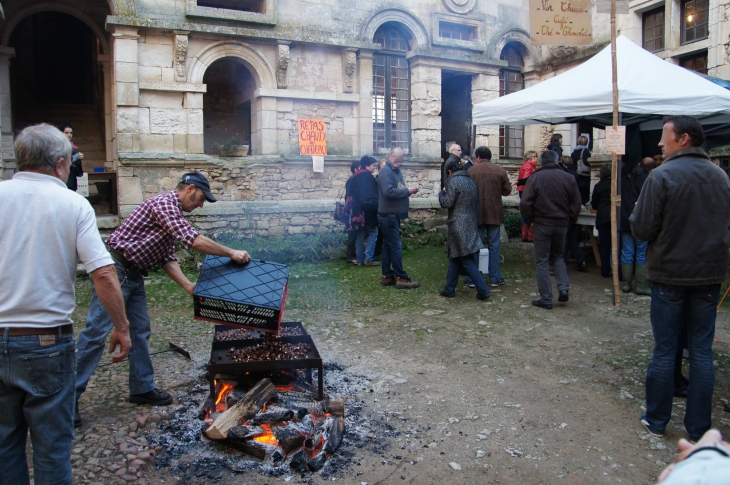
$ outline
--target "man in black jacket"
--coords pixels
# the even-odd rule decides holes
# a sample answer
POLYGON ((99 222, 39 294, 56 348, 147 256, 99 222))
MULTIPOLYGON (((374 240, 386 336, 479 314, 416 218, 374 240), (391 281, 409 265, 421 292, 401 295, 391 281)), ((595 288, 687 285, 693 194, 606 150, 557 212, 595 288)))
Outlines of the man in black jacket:
POLYGON ((445 161, 441 165, 441 192, 446 186, 448 175, 446 169, 452 161, 461 162, 462 149, 459 144, 453 143, 448 147, 449 155, 445 161))
POLYGON ((665 159, 663 164, 651 172, 644 185, 631 218, 632 233, 637 239, 648 241, 647 262, 649 280, 653 282, 650 314, 655 343, 652 359, 647 369, 646 386, 646 412, 640 423, 654 436, 661 437, 671 416, 674 385, 674 364, 682 323, 687 322, 691 370, 684 424, 691 440, 696 442, 711 426, 712 398, 714 387, 714 376, 712 346, 720 287, 727 275, 730 241, 730 182, 723 170, 714 165, 701 147, 705 138, 702 127, 696 119, 688 116, 665 117, 660 145, 665 159))
POLYGON ((580 211, 581 199, 575 178, 561 169, 557 164, 558 154, 550 149, 542 153, 541 158, 542 168, 528 178, 520 203, 520 213, 527 224, 534 223, 534 245, 537 277, 540 299, 531 301, 533 305, 545 309, 552 309, 552 287, 549 271, 549 265, 553 265, 559 293, 558 302, 567 302, 569 298, 569 280, 563 256, 564 245, 569 224, 576 221, 580 211))

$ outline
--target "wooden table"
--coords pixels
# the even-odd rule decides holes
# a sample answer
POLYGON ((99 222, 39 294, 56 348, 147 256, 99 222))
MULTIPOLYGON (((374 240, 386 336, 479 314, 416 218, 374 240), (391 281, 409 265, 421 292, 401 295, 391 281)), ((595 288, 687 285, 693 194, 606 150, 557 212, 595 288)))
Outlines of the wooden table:
POLYGON ((601 267, 601 262, 600 253, 598 249, 598 245, 597 240, 593 233, 593 229, 595 226, 596 214, 588 212, 581 212, 578 217, 576 224, 578 226, 584 226, 588 227, 588 231, 590 238, 596 263, 599 268, 601 267))

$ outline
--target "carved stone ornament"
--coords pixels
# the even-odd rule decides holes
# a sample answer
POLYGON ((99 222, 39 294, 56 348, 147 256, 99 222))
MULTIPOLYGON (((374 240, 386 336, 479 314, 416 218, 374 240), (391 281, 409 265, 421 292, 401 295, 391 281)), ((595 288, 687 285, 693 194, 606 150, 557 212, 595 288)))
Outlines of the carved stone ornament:
POLYGON ((174 66, 176 79, 177 82, 186 82, 186 62, 188 46, 188 38, 187 33, 176 33, 175 38, 174 66))
POLYGON ((344 89, 344 93, 353 93, 353 87, 354 77, 356 69, 357 58, 356 51, 349 49, 343 52, 343 71, 344 77, 343 81, 344 89))
POLYGON ((472 11, 476 4, 476 0, 443 0, 443 2, 448 9, 455 13, 460 14, 466 14, 472 11))
POLYGON ((287 72, 290 59, 290 48, 288 42, 279 42, 278 49, 278 55, 276 71, 277 87, 280 89, 287 89, 287 72))

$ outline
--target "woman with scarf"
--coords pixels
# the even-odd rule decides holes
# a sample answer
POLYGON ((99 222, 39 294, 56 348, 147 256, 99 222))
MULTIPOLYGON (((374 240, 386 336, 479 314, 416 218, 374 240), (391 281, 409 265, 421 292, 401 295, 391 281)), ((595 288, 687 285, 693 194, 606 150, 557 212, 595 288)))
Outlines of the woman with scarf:
MULTIPOLYGON (((72 148, 72 161, 70 167, 69 177, 66 184, 68 189, 76 191, 78 187, 77 182, 77 177, 83 176, 83 172, 82 161, 84 157, 83 153, 80 153, 77 146, 71 142, 72 148)), ((61 126, 61 130, 67 137, 70 142, 73 136, 73 127, 69 122, 61 126)))
POLYGON ((377 220, 379 190, 377 181, 373 175, 378 162, 372 157, 365 156, 360 160, 359 169, 353 174, 350 190, 352 198, 352 208, 351 227, 356 233, 356 262, 358 266, 379 266, 374 260, 375 247, 378 233, 377 220), (367 246, 365 250, 366 235, 367 237, 367 246))

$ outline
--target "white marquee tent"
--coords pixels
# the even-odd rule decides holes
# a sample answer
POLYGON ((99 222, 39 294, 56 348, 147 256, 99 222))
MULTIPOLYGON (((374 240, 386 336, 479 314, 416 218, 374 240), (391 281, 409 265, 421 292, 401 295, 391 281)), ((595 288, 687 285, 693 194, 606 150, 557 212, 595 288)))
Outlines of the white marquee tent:
MULTIPOLYGON (((730 122, 730 90, 725 89, 688 70, 665 61, 635 44, 623 35, 617 38, 617 61, 619 100, 619 108, 625 125, 656 119, 657 115, 691 115, 701 119, 704 124, 730 122)), ((587 119, 598 125, 610 125, 613 107, 611 61, 610 45, 577 67, 526 89, 473 106, 473 125, 485 125, 563 124, 587 119)), ((641 129, 654 129, 656 123, 649 122, 641 129)))

